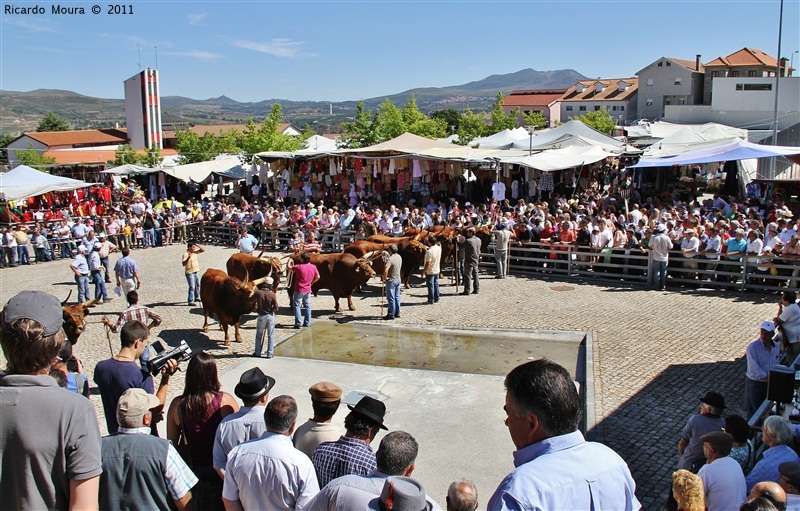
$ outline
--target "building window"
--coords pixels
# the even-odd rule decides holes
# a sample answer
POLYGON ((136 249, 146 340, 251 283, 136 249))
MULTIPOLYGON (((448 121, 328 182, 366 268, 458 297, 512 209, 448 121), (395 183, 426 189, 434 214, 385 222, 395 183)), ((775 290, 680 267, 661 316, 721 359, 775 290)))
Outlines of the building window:
POLYGON ((658 67, 662 67, 663 63, 664 62, 659 62, 658 65, 658 67))
POLYGON ((623 105, 618 107, 620 108, 619 109, 620 111, 624 111, 625 110, 625 106, 623 105))
POLYGON ((652 98, 647 98, 646 101, 646 106, 652 106, 653 104, 654 103, 652 98))
POLYGON ((680 106, 681 105, 685 105, 686 103, 686 102, 685 98, 681 98, 679 101, 680 106))
POLYGON ((671 66, 671 62, 667 61, 666 64, 667 67, 670 67, 671 66))
POLYGON ((749 71, 748 72, 748 76, 751 77, 757 77, 758 75, 756 70, 751 70, 749 71))
POLYGON ((616 112, 618 107, 616 106, 612 106, 612 111, 616 112))
POLYGON ((586 111, 586 106, 579 106, 579 111, 586 111))
POLYGON ((682 81, 682 78, 680 77, 676 77, 674 81, 674 84, 677 85, 681 85, 682 81))
POLYGON ((567 106, 566 107, 566 111, 570 111, 569 112, 573 111, 573 106, 569 105, 567 106))
POLYGON ((665 102, 666 105, 670 105, 671 104, 671 100, 670 99, 666 99, 665 102))
POLYGON ((719 71, 712 71, 712 77, 719 77, 719 71))
POLYGON ((649 86, 653 86, 654 82, 655 81, 651 78, 648 78, 646 81, 646 85, 649 86))
POLYGON ((735 89, 737 91, 772 91, 772 84, 768 83, 747 83, 743 84, 741 83, 737 83, 735 89))
POLYGON ((596 105, 595 104, 594 109, 595 111, 599 111, 601 107, 602 106, 596 105))
POLYGON ((730 77, 738 77, 739 75, 739 71, 731 71, 730 73, 730 77))

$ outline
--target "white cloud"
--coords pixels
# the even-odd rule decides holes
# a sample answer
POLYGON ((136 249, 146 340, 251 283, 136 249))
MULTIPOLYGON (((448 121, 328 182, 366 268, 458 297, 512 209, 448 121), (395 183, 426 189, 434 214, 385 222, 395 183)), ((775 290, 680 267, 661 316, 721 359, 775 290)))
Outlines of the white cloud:
POLYGON ((21 16, 13 17, 8 16, 3 19, 3 23, 10 25, 15 26, 34 32, 47 32, 54 33, 58 32, 52 27, 51 21, 37 17, 36 19, 21 16))
POLYGON ((187 15, 189 24, 192 25, 198 25, 201 23, 203 19, 207 17, 208 13, 199 13, 195 14, 191 13, 187 15))
POLYGON ((163 54, 173 56, 183 57, 207 61, 215 61, 221 59, 223 56, 220 54, 199 50, 190 50, 186 51, 168 52, 163 52, 163 54))
POLYGON ((314 54, 303 52, 302 48, 305 43, 303 42, 292 41, 287 39, 272 39, 271 41, 265 42, 260 42, 244 40, 238 40, 231 43, 235 46, 241 48, 285 58, 295 58, 312 57, 314 54))

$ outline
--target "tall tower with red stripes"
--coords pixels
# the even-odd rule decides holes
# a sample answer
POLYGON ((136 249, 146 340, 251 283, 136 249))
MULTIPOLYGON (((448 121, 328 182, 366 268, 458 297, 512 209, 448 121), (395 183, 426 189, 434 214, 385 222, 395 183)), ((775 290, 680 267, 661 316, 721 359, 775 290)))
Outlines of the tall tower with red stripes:
POLYGON ((149 149, 154 147, 163 148, 161 114, 158 78, 158 71, 148 68, 124 81, 127 134, 131 146, 136 149, 149 149))

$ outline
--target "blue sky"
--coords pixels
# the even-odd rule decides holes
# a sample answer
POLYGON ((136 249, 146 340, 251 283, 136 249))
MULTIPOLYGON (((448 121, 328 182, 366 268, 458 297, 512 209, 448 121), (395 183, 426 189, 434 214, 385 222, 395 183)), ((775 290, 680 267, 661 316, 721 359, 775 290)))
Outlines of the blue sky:
MULTIPOLYGON (((543 70, 571 68, 589 77, 629 77, 662 55, 692 60, 699 52, 704 63, 747 46, 776 56, 779 1, 550 1, 480 2, 384 1, 336 2, 294 0, 290 2, 184 1, 131 1, 117 5, 133 6, 133 15, 108 15, 108 2, 100 3, 102 14, 91 14, 92 2, 61 2, 64 7, 84 7, 86 15, 52 15, 50 2, 2 1, 0 15, 0 90, 28 91, 40 88, 65 89, 96 97, 123 98, 123 80, 137 73, 140 67, 156 67, 155 46, 157 51, 162 96, 178 95, 200 100, 225 95, 242 102, 272 99, 338 101, 389 95, 415 87, 455 85, 528 68, 543 70), (42 6, 45 15, 6 14, 6 5, 17 7, 42 6)), ((800 0, 785 0, 782 54, 787 57, 800 48, 800 0)), ((795 53, 795 68, 800 67, 800 57, 795 53)))

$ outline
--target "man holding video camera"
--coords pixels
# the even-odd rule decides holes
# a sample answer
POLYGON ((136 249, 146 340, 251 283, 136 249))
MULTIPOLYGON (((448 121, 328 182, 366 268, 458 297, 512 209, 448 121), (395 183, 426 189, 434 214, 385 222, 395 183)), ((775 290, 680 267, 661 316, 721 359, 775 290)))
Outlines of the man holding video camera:
POLYGON ((149 328, 139 321, 135 320, 126 322, 120 332, 121 348, 117 355, 109 359, 98 362, 94 372, 94 381, 99 387, 109 434, 117 433, 118 429, 118 424, 116 416, 116 409, 119 399, 125 391, 131 388, 141 388, 148 393, 153 394, 159 399, 161 406, 154 410, 151 431, 153 435, 158 436, 156 425, 162 418, 163 407, 166 401, 167 387, 170 377, 177 369, 177 362, 170 359, 161 371, 161 380, 158 389, 155 393, 153 377, 136 363, 136 359, 142 355, 147 345, 149 334, 149 328))

